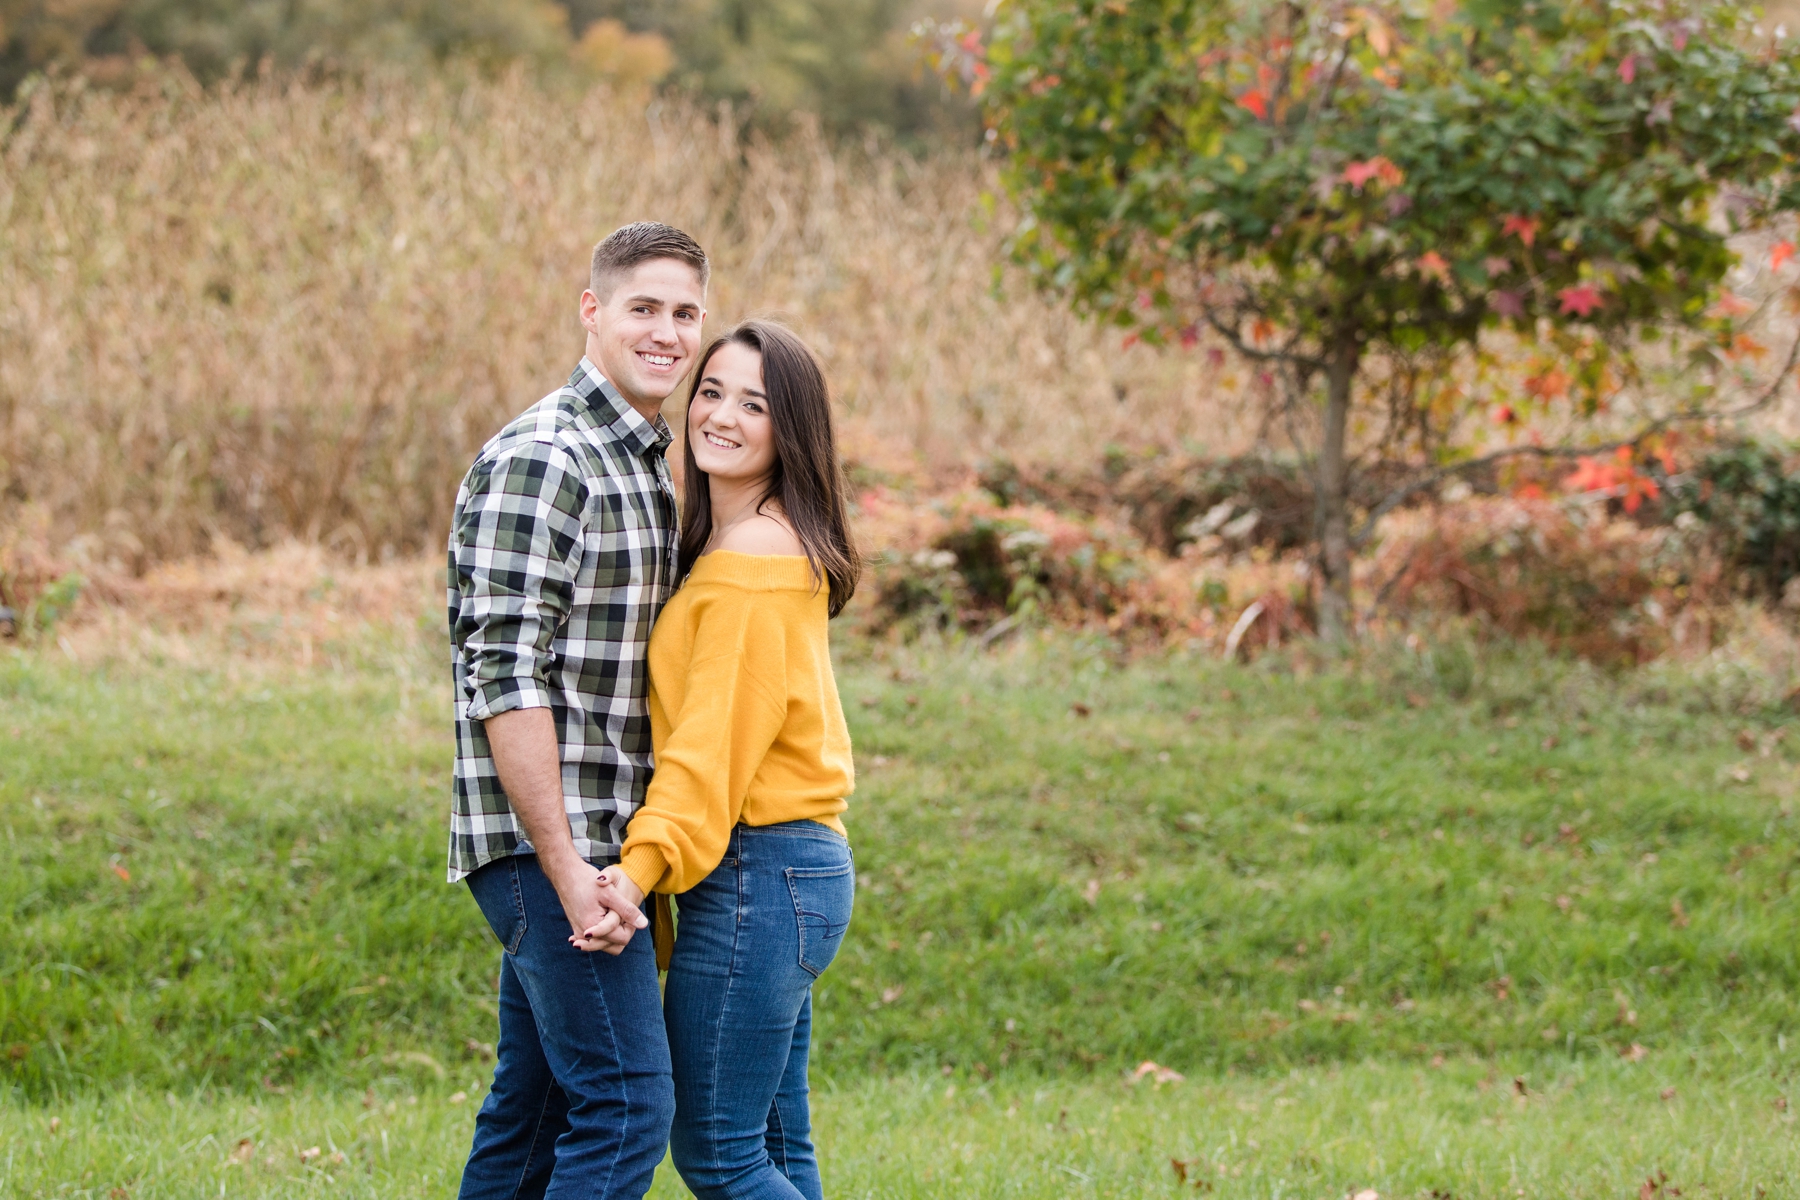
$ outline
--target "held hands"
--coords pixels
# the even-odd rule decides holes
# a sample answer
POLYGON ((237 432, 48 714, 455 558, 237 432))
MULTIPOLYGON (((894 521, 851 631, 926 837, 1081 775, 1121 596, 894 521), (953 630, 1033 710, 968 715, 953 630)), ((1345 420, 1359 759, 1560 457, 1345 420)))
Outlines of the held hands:
POLYGON ((621 953, 635 932, 648 926, 649 920, 639 909, 645 895, 619 866, 613 865, 598 873, 593 881, 602 914, 597 921, 570 937, 571 944, 585 952, 600 951, 614 955, 621 953))

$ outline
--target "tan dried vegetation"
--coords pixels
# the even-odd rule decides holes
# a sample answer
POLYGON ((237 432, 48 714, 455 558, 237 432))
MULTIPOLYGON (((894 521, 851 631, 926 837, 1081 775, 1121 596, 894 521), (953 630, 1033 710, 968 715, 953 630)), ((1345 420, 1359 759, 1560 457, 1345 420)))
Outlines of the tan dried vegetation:
POLYGON ((737 139, 732 122, 677 103, 623 102, 605 91, 558 95, 519 78, 246 83, 205 93, 181 74, 162 74, 122 94, 65 83, 30 94, 0 150, 0 542, 51 548, 60 561, 131 574, 228 543, 261 548, 294 538, 356 562, 435 548, 457 478, 487 435, 564 378, 581 350, 575 308, 592 242, 622 222, 654 216, 695 232, 717 261, 709 321, 716 328, 750 313, 785 315, 823 352, 840 399, 851 455, 876 470, 952 477, 998 446, 1027 459, 1091 458, 1108 440, 1201 441, 1227 451, 1245 440, 1215 403, 1206 356, 1121 347, 1118 333, 1084 324, 1001 269, 1000 219, 983 216, 990 169, 972 152, 921 160, 875 146, 837 148, 804 133, 780 145, 737 139))

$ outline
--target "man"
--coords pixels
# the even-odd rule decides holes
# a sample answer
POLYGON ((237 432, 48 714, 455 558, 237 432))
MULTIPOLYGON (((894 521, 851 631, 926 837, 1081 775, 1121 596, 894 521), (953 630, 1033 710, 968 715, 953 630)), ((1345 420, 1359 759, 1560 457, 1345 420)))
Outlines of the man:
POLYGON ((616 862, 628 820, 642 800, 652 768, 645 657, 651 626, 674 585, 678 508, 664 452, 672 436, 659 411, 698 354, 709 263, 691 236, 648 221, 623 227, 597 245, 580 307, 587 351, 567 384, 518 417, 485 445, 461 486, 451 522, 448 594, 457 706, 457 739, 448 878, 465 879, 503 948, 499 990, 500 1039, 492 1090, 479 1112, 461 1197, 643 1197, 663 1156, 674 1104, 651 937, 631 937, 646 921, 633 906, 597 883, 601 867, 616 862), (604 953, 583 953, 568 938, 597 925, 604 953))

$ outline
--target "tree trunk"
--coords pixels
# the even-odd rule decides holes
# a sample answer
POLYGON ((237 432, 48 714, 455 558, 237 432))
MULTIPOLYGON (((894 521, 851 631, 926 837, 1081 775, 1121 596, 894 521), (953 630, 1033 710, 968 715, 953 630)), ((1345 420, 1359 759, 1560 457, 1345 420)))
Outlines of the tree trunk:
POLYGON ((1327 396, 1323 435, 1315 477, 1315 534, 1317 546, 1319 634, 1329 644, 1341 646, 1349 640, 1352 630, 1351 548, 1347 507, 1348 493, 1346 442, 1353 383, 1360 363, 1361 346, 1353 334, 1340 334, 1333 346, 1327 369, 1327 396))

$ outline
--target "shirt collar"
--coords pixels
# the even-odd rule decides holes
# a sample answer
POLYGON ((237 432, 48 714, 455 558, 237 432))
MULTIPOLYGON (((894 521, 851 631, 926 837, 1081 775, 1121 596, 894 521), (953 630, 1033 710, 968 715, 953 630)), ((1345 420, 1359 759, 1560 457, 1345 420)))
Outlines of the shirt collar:
POLYGON ((641 453, 665 451, 672 441, 672 432, 660 412, 653 421, 648 421, 626 401, 616 387, 604 377, 590 359, 584 356, 570 379, 570 387, 591 409, 598 423, 618 438, 633 446, 641 453))

